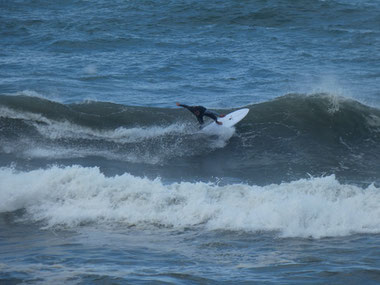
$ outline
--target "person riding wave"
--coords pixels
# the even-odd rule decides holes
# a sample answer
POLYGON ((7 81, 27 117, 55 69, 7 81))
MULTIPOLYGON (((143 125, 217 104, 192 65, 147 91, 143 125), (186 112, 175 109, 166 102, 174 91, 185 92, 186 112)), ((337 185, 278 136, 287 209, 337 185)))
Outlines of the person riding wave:
POLYGON ((220 122, 216 119, 219 117, 223 117, 226 115, 220 115, 214 112, 209 110, 206 108, 202 106, 190 106, 183 104, 181 104, 177 102, 176 105, 187 109, 195 115, 197 119, 201 126, 205 123, 204 122, 203 117, 206 116, 214 120, 218 125, 222 125, 222 122, 220 122))

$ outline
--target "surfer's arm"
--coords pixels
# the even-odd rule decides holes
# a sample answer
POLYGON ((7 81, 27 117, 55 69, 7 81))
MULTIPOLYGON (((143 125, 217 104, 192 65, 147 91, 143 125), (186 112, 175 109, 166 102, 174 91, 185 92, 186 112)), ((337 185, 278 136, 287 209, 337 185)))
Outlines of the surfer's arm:
POLYGON ((183 107, 191 111, 190 108, 190 106, 183 104, 181 104, 177 102, 176 105, 182 107, 183 107))

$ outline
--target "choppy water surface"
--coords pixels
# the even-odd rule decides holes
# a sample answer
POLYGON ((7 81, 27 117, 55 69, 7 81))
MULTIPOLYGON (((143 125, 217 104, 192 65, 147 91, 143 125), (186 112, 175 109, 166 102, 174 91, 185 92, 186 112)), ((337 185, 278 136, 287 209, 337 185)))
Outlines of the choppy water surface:
POLYGON ((237 283, 379 283, 380 185, 380 5, 375 1, 199 1, 106 1, 96 0, 55 3, 43 1, 1 1, 0 7, 0 280, 6 284, 105 284, 146 283, 204 284, 237 283), (221 113, 227 113, 243 106, 250 109, 248 116, 233 129, 224 129, 212 134, 200 133, 194 117, 186 110, 174 107, 177 101, 185 104, 204 105, 221 113))

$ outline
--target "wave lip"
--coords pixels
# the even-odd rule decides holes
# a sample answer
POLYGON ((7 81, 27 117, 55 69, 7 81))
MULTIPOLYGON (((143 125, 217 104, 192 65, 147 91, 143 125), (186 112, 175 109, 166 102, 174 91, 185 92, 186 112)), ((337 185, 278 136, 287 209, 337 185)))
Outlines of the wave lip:
POLYGON ((222 186, 210 183, 193 183, 187 182, 164 184, 158 179, 153 180, 133 176, 127 173, 120 176, 106 177, 96 168, 87 168, 79 166, 61 168, 55 167, 27 172, 18 172, 9 168, 1 168, 0 173, 0 212, 7 212, 22 209, 26 212, 23 219, 43 223, 44 228, 62 228, 79 229, 84 225, 121 226, 136 226, 141 228, 166 227, 179 229, 203 226, 206 230, 228 230, 248 232, 273 231, 284 237, 310 237, 319 238, 329 236, 342 236, 358 233, 380 233, 379 189, 373 185, 365 188, 339 183, 334 176, 298 180, 288 183, 274 184, 262 187, 244 184, 233 184, 222 186))

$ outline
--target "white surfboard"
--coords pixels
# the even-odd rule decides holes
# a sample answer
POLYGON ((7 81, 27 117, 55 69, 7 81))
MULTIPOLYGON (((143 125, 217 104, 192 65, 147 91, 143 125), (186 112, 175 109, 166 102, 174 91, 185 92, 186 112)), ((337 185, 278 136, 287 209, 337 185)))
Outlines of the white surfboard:
POLYGON ((235 111, 228 114, 224 117, 222 118, 218 118, 218 121, 224 123, 221 125, 219 125, 214 122, 211 123, 203 128, 202 131, 211 131, 221 127, 225 127, 230 128, 236 124, 240 121, 248 114, 249 110, 248 108, 244 108, 235 111))

